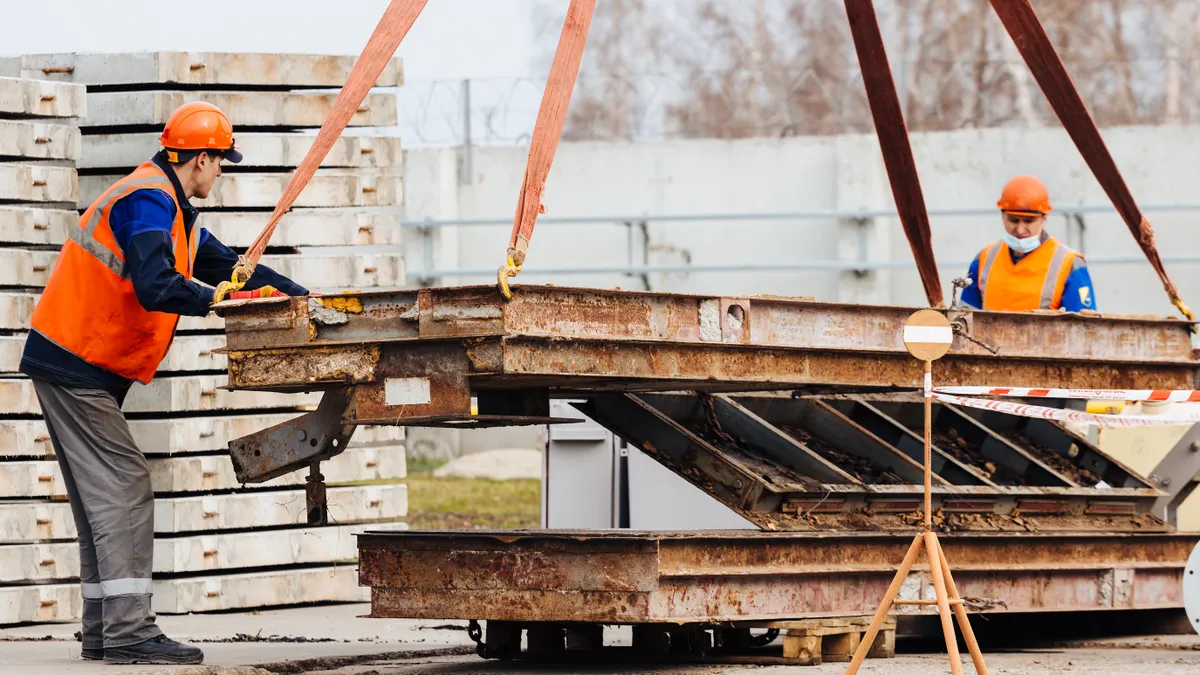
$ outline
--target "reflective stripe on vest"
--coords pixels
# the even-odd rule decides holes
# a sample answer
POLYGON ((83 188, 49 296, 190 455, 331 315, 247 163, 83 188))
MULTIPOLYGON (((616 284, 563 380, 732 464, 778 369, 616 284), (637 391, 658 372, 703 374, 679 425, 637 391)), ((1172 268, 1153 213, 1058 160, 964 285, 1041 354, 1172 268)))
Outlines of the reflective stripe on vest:
POLYGON ((85 227, 76 226, 68 228, 69 238, 119 276, 125 278, 125 263, 123 259, 94 237, 95 232, 104 214, 114 202, 145 186, 153 186, 170 194, 175 190, 166 178, 156 176, 129 181, 122 186, 132 190, 113 190, 99 199, 95 204, 93 212, 85 227))
POLYGON ((979 287, 981 302, 986 289, 987 280, 997 257, 1001 252, 1002 246, 1002 242, 996 242, 983 252, 979 272, 979 287))
POLYGON ((1056 295, 1061 292, 1058 281, 1069 252, 1066 246, 1060 244, 1056 248, 1044 281, 1041 293, 1040 309, 1052 309, 1056 295))
POLYGON ((158 190, 164 192, 176 207, 170 230, 174 269, 186 279, 191 279, 199 234, 195 227, 188 233, 184 221, 182 208, 168 175, 149 161, 104 192, 81 217, 78 225, 72 227, 34 311, 30 327, 50 341, 87 362, 121 376, 149 383, 170 346, 179 317, 175 314, 147 310, 137 297, 133 283, 126 273, 125 257, 111 230, 109 219, 113 205, 119 200, 140 190, 158 190))

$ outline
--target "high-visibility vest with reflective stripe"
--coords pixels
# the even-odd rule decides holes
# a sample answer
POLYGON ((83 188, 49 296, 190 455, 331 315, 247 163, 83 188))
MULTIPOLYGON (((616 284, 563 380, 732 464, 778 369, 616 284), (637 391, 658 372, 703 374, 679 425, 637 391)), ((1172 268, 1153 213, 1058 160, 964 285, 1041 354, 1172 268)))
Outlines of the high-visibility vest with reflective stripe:
POLYGON ((110 211, 118 200, 138 190, 151 189, 164 191, 175 204, 175 216, 171 230, 176 270, 187 279, 192 278, 199 229, 193 226, 190 238, 186 236, 182 212, 171 181, 159 167, 148 162, 109 188, 84 212, 77 227, 71 228, 33 315, 32 328, 59 346, 88 362, 124 377, 149 383, 172 342, 179 315, 146 311, 137 299, 132 281, 126 275, 124 253, 114 239, 109 222, 110 211))
POLYGON ((1049 237, 1036 249, 1014 263, 1008 246, 1002 241, 993 243, 979 254, 979 288, 983 302, 983 309, 1001 311, 1026 311, 1038 309, 1058 309, 1061 305, 1064 288, 1075 261, 1080 255, 1053 237, 1049 237))

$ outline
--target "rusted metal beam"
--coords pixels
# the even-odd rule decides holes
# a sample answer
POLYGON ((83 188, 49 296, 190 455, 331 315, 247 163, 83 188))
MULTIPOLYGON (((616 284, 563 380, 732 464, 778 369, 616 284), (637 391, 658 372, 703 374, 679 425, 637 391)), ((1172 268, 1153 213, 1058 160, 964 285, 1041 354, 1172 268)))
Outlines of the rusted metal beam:
MULTIPOLYGON (((762 397, 728 398, 678 394, 599 394, 578 405, 585 414, 762 529, 767 531, 910 530, 918 523, 923 491, 920 485, 886 473, 885 467, 905 467, 903 457, 924 447, 920 439, 884 410, 904 412, 909 403, 894 395, 872 404, 854 397, 797 400, 762 397), (822 405, 824 423, 809 424, 815 405, 822 405), (749 411, 756 409, 784 424, 782 429, 749 411)), ((933 499, 936 527, 945 531, 1044 531, 1101 530, 1111 532, 1170 531, 1170 527, 1150 513, 1161 492, 1084 440, 1056 427, 1035 429, 1037 455, 1076 477, 1076 482, 1051 472, 1016 445, 1032 447, 1027 428, 1008 428, 1006 437, 940 403, 934 412, 970 430, 948 451, 950 438, 938 430, 936 450, 939 454, 933 499), (1026 473, 1001 469, 1002 462, 1026 473), (1109 486, 1097 486, 1102 476, 1109 486)))
MULTIPOLYGON (((360 537, 360 582, 372 589, 372 617, 633 623, 765 620, 867 613, 879 602, 912 534, 695 532, 691 533, 507 531, 503 532, 418 532, 366 534, 360 537)), ((1177 534, 1028 534, 1018 537, 990 535, 944 536, 943 545, 963 597, 990 601, 993 612, 1029 612, 1181 608, 1183 568, 1197 537, 1177 534)), ((912 599, 928 569, 919 561, 903 599, 912 599)), ((930 613, 933 608, 908 605, 902 613, 930 613)))
MULTIPOLYGON (((292 391, 384 383, 390 378, 441 378, 448 389, 550 389, 552 396, 574 391, 650 391, 686 388, 733 391, 811 387, 905 388, 918 386, 921 373, 902 346, 902 326, 912 308, 840 304, 771 297, 734 298, 521 286, 511 302, 500 300, 490 286, 223 303, 220 308, 226 319, 231 388, 292 391), (397 366, 418 345, 437 352, 439 357, 397 366)), ((1040 313, 965 312, 954 316, 972 338, 999 348, 999 356, 959 336, 949 356, 938 364, 936 378, 943 384, 1033 384, 1050 387, 1101 388, 1189 388, 1195 385, 1196 365, 1185 321, 1040 313)), ((462 415, 462 395, 441 403, 462 415)), ((424 405, 436 407, 436 394, 424 405)))

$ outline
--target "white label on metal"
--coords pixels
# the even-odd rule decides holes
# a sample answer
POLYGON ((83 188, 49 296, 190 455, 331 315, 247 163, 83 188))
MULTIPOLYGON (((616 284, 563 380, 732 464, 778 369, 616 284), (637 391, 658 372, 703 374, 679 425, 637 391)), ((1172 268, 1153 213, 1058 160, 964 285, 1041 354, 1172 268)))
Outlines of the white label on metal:
POLYGON ((928 343, 949 344, 953 342, 953 330, 948 326, 918 326, 910 325, 904 327, 903 340, 906 344, 919 343, 928 343))
POLYGON ((431 402, 430 378, 419 378, 390 378, 385 381, 385 404, 390 405, 425 405, 431 402))

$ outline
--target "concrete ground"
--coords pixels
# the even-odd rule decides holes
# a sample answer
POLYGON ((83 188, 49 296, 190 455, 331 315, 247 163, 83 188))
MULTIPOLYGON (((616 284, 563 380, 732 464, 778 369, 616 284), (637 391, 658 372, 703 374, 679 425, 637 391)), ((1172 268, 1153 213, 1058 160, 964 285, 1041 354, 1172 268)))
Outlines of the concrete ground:
POLYGON ((273 672, 306 672, 314 669, 334 667, 372 655, 425 652, 458 647, 460 652, 472 644, 465 633, 465 622, 431 622, 360 618, 369 612, 369 604, 352 604, 240 613, 169 616, 158 616, 158 624, 170 638, 195 644, 205 652, 205 667, 117 666, 80 659, 81 644, 73 639, 79 624, 53 624, 0 629, 0 673, 27 675, 123 675, 127 673, 186 673, 190 675, 244 675, 234 667, 270 664, 273 672))
MULTIPOLYGON (((0 673, 19 675, 161 675, 178 673, 189 675, 270 675, 274 673, 305 673, 309 675, 390 675, 489 673, 508 675, 667 673, 674 675, 771 673, 805 675, 828 675, 845 672, 845 664, 800 667, 623 665, 619 664, 537 664, 480 660, 474 653, 461 623, 357 618, 367 613, 368 605, 340 605, 245 613, 160 617, 160 624, 172 638, 196 643, 207 653, 204 667, 116 666, 80 660, 80 646, 73 638, 77 625, 46 625, 0 630, 0 673)), ((1069 673, 1076 675, 1194 675, 1200 672, 1200 636, 1167 636, 1144 638, 1096 640, 1034 650, 990 652, 985 655, 989 671, 995 675, 1039 675, 1045 673, 1069 673)), ((860 672, 866 675, 936 675, 950 672, 945 654, 903 655, 891 660, 869 660, 860 672)), ((968 662, 963 673, 976 673, 968 662)))

